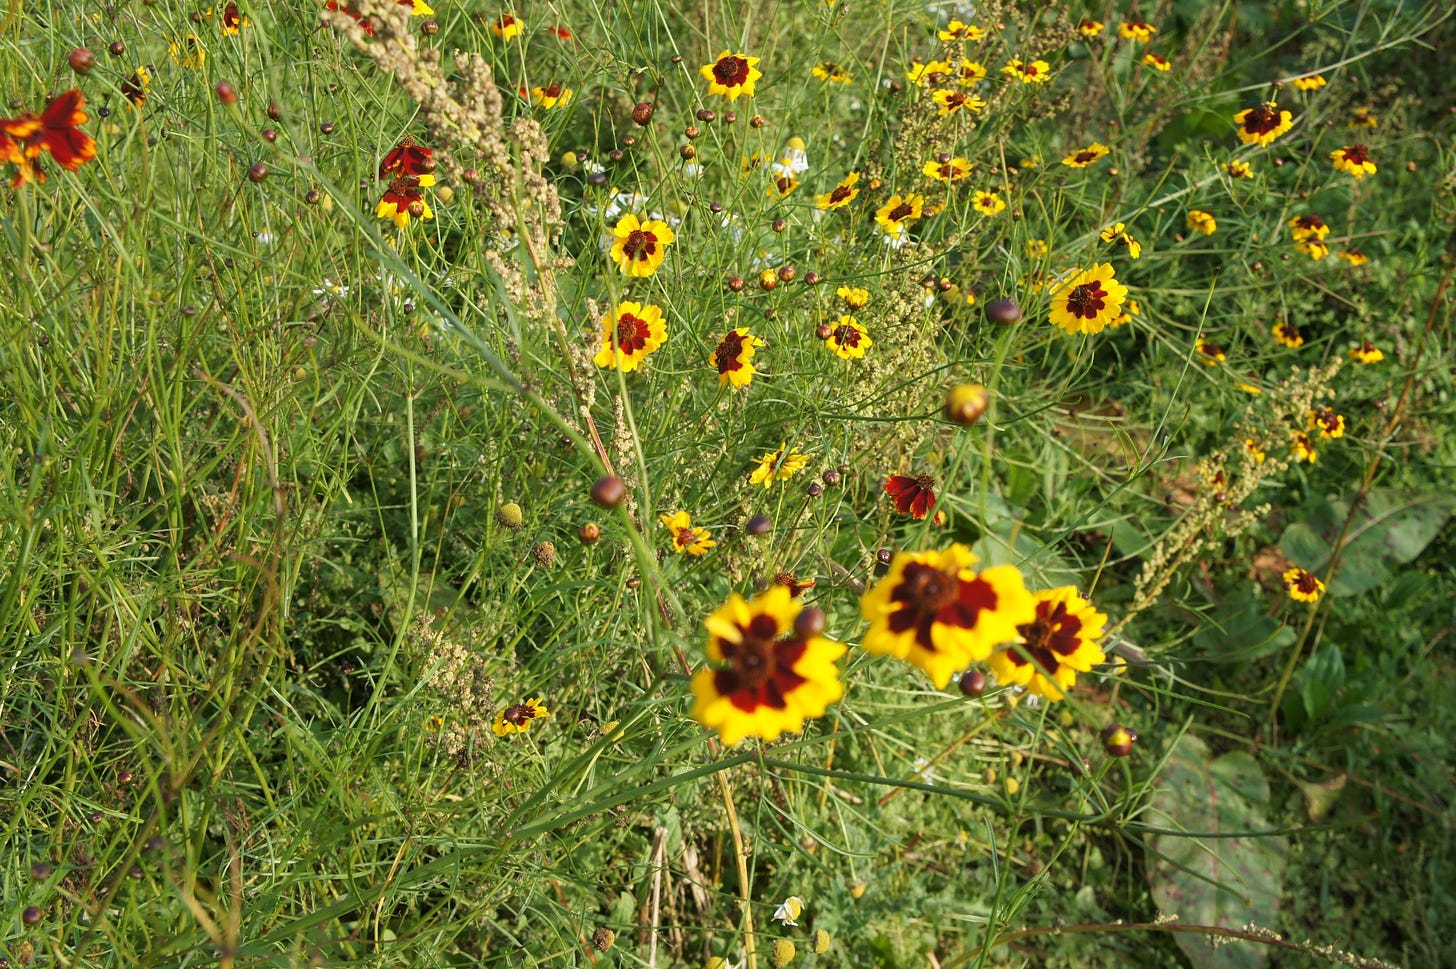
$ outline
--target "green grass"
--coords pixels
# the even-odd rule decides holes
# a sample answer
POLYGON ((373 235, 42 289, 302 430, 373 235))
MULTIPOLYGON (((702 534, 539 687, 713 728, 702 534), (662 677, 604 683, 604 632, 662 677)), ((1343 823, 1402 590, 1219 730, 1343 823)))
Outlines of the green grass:
POLYGON ((775 939, 797 944, 796 964, 863 966, 1327 965, 1305 941, 1416 968, 1455 960, 1451 660, 1456 447, 1451 354, 1453 20, 1440 3, 1168 4, 1139 11, 1160 29, 1147 48, 1115 37, 1124 10, 984 5, 968 56, 986 65, 984 117, 941 119, 905 70, 945 53, 925 4, 544 4, 516 10, 532 29, 512 43, 491 35, 497 11, 437 4, 438 34, 408 22, 422 48, 481 52, 505 106, 478 145, 428 128, 430 112, 305 5, 244 5, 249 24, 232 37, 193 7, 164 0, 107 8, 61 3, 17 6, 0 39, 12 118, 75 86, 84 92, 98 155, 73 173, 42 157, 48 180, 0 192, 0 676, 0 956, 11 965, 704 965, 712 955, 768 967, 775 939), (858 596, 885 573, 878 553, 941 548, 955 541, 1021 571, 1031 589, 1074 584, 1110 617, 1112 656, 1056 704, 996 684, 975 700, 864 648, 858 596), (817 583, 805 595, 842 643, 845 698, 799 734, 724 749, 691 718, 690 673, 705 663, 703 619, 735 592, 751 595, 781 572, 817 583), (1169 807, 1189 734, 1268 782, 1237 828, 1260 859, 1284 852, 1276 897, 1253 921, 1289 941, 1197 951, 1199 918, 1159 908, 1160 857, 1191 838, 1223 863, 1177 876, 1179 890, 1236 900, 1239 847, 1169 807), (1049 323, 1052 275, 1109 261, 1141 310, 1128 325, 1073 337, 1049 323), (432 218, 401 229, 374 217, 380 159, 407 134, 440 151, 432 218), (680 221, 663 269, 640 281, 620 275, 601 245, 616 190, 680 221), (602 312, 625 298, 662 306, 670 336, 638 372, 595 368, 602 312), (814 334, 842 314, 841 285, 868 288, 866 356, 840 360, 814 334), (761 58, 754 98, 711 98, 697 69, 726 48, 761 58), (1347 425, 1311 462, 1288 464, 1286 436, 1313 403, 1332 403, 1347 425), (734 326, 763 339, 748 389, 720 388, 707 357, 734 326), (874 209, 911 190, 945 206, 897 249, 883 244, 874 209), (888 474, 934 474, 943 525, 896 514, 880 487, 888 474), (1266 149, 1239 147, 1232 114, 1275 97, 1296 125, 1266 149), (774 158, 800 137, 812 167, 784 199, 741 165, 755 151, 774 158), (677 555, 657 516, 682 508, 718 542, 705 556, 677 555), (941 416, 948 387, 984 383, 991 408, 969 429, 941 416), (799 476, 764 489, 748 474, 783 441, 810 457, 799 476), (1332 227, 1323 260, 1292 251, 1287 221, 1314 212, 1332 227), (1314 607, 1290 601, 1278 578, 1289 564, 1310 568, 1330 587, 1314 607), (521 735, 495 736, 499 711, 538 696, 552 713, 521 735), (1332 149, 1368 143, 1380 172, 1359 182, 1330 168, 1332 149), (919 170, 940 151, 975 163, 968 180, 937 189, 919 170), (1051 62, 1049 85, 1016 85, 997 72, 1011 56, 1051 62), (575 92, 570 105, 535 112, 515 91, 558 80, 575 92), (813 200, 855 170, 862 194, 841 212, 821 213, 813 200), (629 484, 628 504, 600 509, 590 488, 609 468, 629 484), (1109 757, 1098 734, 1117 721, 1141 735, 1128 758, 1109 757), (174 63, 167 46, 193 32, 208 49, 201 67, 174 63), (152 65, 147 102, 133 108, 121 91, 137 65, 152 65), (1118 220, 1143 244, 1138 261, 1097 235, 1118 220), (1113 153, 1085 170, 1059 161, 1096 139, 1113 153), (1319 69, 1330 83, 1309 93, 1270 84, 1319 69), (1009 207, 994 217, 973 210, 972 193, 995 189, 1009 207), (789 895, 808 903, 797 928, 771 918, 789 895), (986 303, 1016 299, 1022 320, 997 326, 986 303), (854 75, 844 86, 810 77, 823 60, 854 75), (1073 36, 1084 14, 1108 23, 1099 40, 1073 36), (1347 358, 1367 339, 1386 356, 1368 367, 1347 358), (1215 215, 1210 237, 1186 227, 1190 208, 1215 215), (1276 321, 1298 325, 1302 347, 1275 343, 1276 321), (1313 372, 1344 362, 1324 393, 1308 390, 1313 372), (77 46, 96 52, 89 75, 66 66, 77 46), (1138 64, 1147 49, 1173 59, 1166 75, 1138 64), (1241 457, 1251 433, 1269 454, 1262 466, 1241 457), (1235 510, 1224 505, 1239 481, 1258 481, 1235 510), (544 152, 511 120, 536 118, 544 152), (1232 180, 1221 166, 1238 156, 1254 177, 1232 180), (691 144, 703 175, 684 173, 680 148, 691 144), (642 100, 657 102, 649 126, 630 120, 642 100), (764 267, 794 274, 764 289, 764 267), (1348 126, 1367 105, 1379 126, 1348 126), (1200 338, 1227 356, 1206 366, 1200 338))

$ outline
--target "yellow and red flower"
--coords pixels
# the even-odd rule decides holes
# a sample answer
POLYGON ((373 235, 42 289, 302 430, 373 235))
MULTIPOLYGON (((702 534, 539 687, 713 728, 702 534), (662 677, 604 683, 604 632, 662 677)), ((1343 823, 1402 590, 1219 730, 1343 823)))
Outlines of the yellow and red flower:
POLYGON ((226 35, 238 35, 241 29, 249 26, 249 20, 242 15, 236 2, 228 2, 223 9, 221 20, 222 32, 226 35))
POLYGON ((973 195, 972 205, 981 215, 993 216, 1005 210, 1007 206, 1005 201, 996 193, 984 191, 978 191, 973 195))
POLYGON ((1105 157, 1110 153, 1110 148, 1095 141, 1086 147, 1065 156, 1062 160, 1062 164, 1069 167, 1080 168, 1086 167, 1105 157))
POLYGON ((1325 585, 1317 576, 1300 567, 1291 567, 1282 574, 1281 578, 1290 598, 1296 601, 1310 603, 1316 603, 1325 590, 1325 585))
POLYGON ((1237 127, 1237 134, 1242 143, 1266 146, 1292 128, 1292 115, 1289 111, 1279 109, 1277 103, 1271 101, 1236 113, 1233 119, 1237 127))
POLYGON ((975 42, 984 38, 984 30, 976 25, 963 22, 957 19, 951 19, 944 28, 939 29, 937 35, 940 40, 946 42, 960 41, 975 42))
POLYGON ((932 93, 932 100, 938 107, 938 115, 947 116, 961 110, 971 114, 979 114, 986 108, 986 102, 982 99, 959 90, 939 89, 932 93))
POLYGON ((1309 412, 1309 425, 1311 429, 1317 430, 1320 438, 1325 439, 1341 438, 1344 434, 1345 428, 1345 418, 1327 405, 1319 405, 1309 412))
POLYGON ((1140 43, 1147 43, 1157 31, 1157 27, 1136 17, 1131 17, 1119 24, 1118 29, 1119 36, 1123 39, 1136 41, 1140 43))
POLYGON ((1187 227, 1191 230, 1199 232, 1207 236, 1215 233, 1217 229, 1216 219, 1209 213, 1201 210, 1193 209, 1187 213, 1186 221, 1187 227))
POLYGON ((922 172, 927 178, 947 183, 959 181, 969 176, 974 166, 965 157, 957 156, 944 161, 932 160, 925 162, 922 168, 922 172))
POLYGON ((770 487, 774 482, 787 480, 801 471, 807 463, 810 456, 788 450, 786 441, 776 451, 763 455, 759 460, 758 466, 750 476, 750 484, 761 484, 765 487, 770 487))
POLYGON ((1303 91, 1315 90, 1326 86, 1327 82, 1324 76, 1317 74, 1307 76, 1293 79, 1290 83, 1296 90, 1303 91))
POLYGON ((1316 463, 1318 454, 1314 441, 1309 435, 1301 431, 1295 431, 1291 436, 1290 449, 1292 458, 1297 462, 1316 463))
POLYGON ((624 275, 631 277, 648 277, 655 273, 665 259, 666 247, 675 241, 675 236, 671 228, 663 221, 651 219, 643 221, 632 213, 625 213, 612 229, 613 241, 609 255, 624 275))
POLYGON ((1127 288, 1115 279, 1115 269, 1109 264, 1100 264, 1072 276, 1053 294, 1049 321, 1070 333, 1094 334, 1114 323, 1127 296, 1127 288))
POLYGON ((915 520, 924 520, 936 503, 933 477, 928 474, 913 476, 895 474, 889 476, 882 486, 885 493, 890 496, 898 513, 911 515, 915 520))
POLYGON ((972 567, 977 560, 965 545, 954 544, 945 549, 895 555, 887 574, 861 598, 861 614, 871 624, 863 638, 863 646, 869 653, 904 659, 925 671, 937 688, 944 688, 953 674, 989 657, 997 645, 1019 639, 1018 626, 1035 621, 1036 608, 1019 571, 1013 566, 996 566, 977 572, 972 567))
POLYGON ((1355 144, 1336 149, 1329 154, 1335 170, 1346 172, 1357 179, 1376 173, 1377 169, 1364 144, 1355 144))
POLYGON ((1304 339, 1297 326, 1285 321, 1279 321, 1274 324, 1271 331, 1276 343, 1292 349, 1297 349, 1303 345, 1304 339))
POLYGON ((638 368, 645 358, 661 346, 669 336, 661 308, 655 305, 624 301, 602 317, 602 346, 592 360, 598 367, 617 369, 623 372, 630 372, 638 368))
POLYGON ((1141 63, 1145 66, 1149 67, 1160 72, 1167 72, 1171 70, 1171 61, 1165 56, 1161 54, 1149 52, 1142 59, 1141 63))
POLYGON ((1230 177, 1236 179, 1248 179, 1253 177, 1252 167, 1247 163, 1241 160, 1234 159, 1224 164, 1223 168, 1230 177))
POLYGON ((661 523, 671 534, 674 550, 679 553, 686 553, 696 557, 703 555, 717 543, 710 536, 709 529, 693 526, 688 512, 679 510, 671 514, 664 514, 660 516, 661 523))
POLYGON ((523 97, 529 97, 533 106, 548 110, 569 105, 573 98, 574 91, 555 80, 543 86, 530 87, 529 92, 523 87, 517 92, 523 97))
POLYGON ((905 232, 909 222, 923 218, 924 197, 918 194, 909 193, 903 196, 894 194, 876 213, 875 220, 881 227, 887 236, 893 239, 900 239, 905 232))
POLYGON ((414 176, 419 187, 433 186, 436 181, 434 173, 437 164, 433 158, 433 149, 420 145, 411 137, 405 136, 396 147, 386 154, 378 169, 378 176, 382 181, 401 176, 414 176))
POLYGON ((1101 22, 1091 18, 1082 18, 1077 27, 1079 34, 1086 39, 1093 39, 1101 35, 1105 29, 1105 25, 1101 22))
POLYGON ((955 72, 956 79, 962 87, 970 87, 984 80, 987 76, 987 70, 983 64, 962 57, 959 66, 955 72))
POLYGON ((841 286, 836 289, 836 295, 849 307, 856 310, 864 308, 870 302, 870 294, 868 290, 861 287, 841 286))
POLYGON ((1329 254, 1329 247, 1325 244, 1314 239, 1303 242, 1297 243, 1292 247, 1295 251, 1306 255, 1316 261, 1323 259, 1329 254))
POLYGON ((709 83, 709 94, 724 95, 732 102, 742 95, 753 96, 755 83, 764 75, 754 66, 761 60, 741 53, 735 54, 725 49, 713 63, 700 67, 700 73, 709 83))
POLYGON ((730 747, 751 736, 773 741, 785 732, 799 732, 806 720, 819 717, 844 694, 835 663, 845 652, 845 646, 823 636, 822 613, 802 606, 784 585, 775 584, 750 602, 735 593, 706 619, 708 665, 694 674, 691 685, 695 698, 691 716, 706 727, 715 730, 724 744, 730 747))
POLYGON ((842 359, 851 359, 862 358, 873 343, 865 327, 851 315, 841 315, 830 327, 830 332, 825 342, 829 349, 842 359))
POLYGON ((36 161, 40 155, 48 152, 63 169, 73 171, 96 156, 96 142, 78 127, 89 119, 84 110, 85 101, 80 89, 71 89, 51 99, 39 115, 27 112, 14 119, 0 119, 0 163, 8 162, 18 167, 11 186, 17 186, 28 181, 44 182, 46 177, 36 161))
POLYGON ((1374 128, 1378 126, 1378 119, 1369 106, 1354 107, 1352 117, 1348 123, 1348 127, 1355 128, 1374 128))
POLYGON ((498 737, 527 732, 536 720, 545 719, 551 716, 541 697, 531 697, 523 703, 510 706, 498 712, 492 725, 493 733, 498 737))
POLYGON ((1201 336, 1196 339, 1195 348, 1199 354, 1202 362, 1210 367, 1227 359, 1226 351, 1219 344, 1208 341, 1201 336))
POLYGON ((491 30, 495 37, 501 40, 508 41, 520 36, 525 32, 526 24, 513 13, 501 13, 491 24, 491 30))
POLYGON ((422 221, 433 219, 433 213, 420 190, 421 181, 419 176, 397 176, 391 180, 376 207, 375 216, 382 219, 392 219, 398 228, 405 229, 413 217, 422 221))
POLYGON ((1126 247, 1130 258, 1135 260, 1141 257, 1141 244, 1127 232, 1125 224, 1120 221, 1112 225, 1104 228, 1100 234, 1100 238, 1106 243, 1121 243, 1126 247))
POLYGON ((1085 673, 1107 658, 1099 644, 1108 618, 1082 597, 1074 585, 1033 593, 1035 618, 1018 626, 1018 639, 993 653, 988 663, 1001 683, 1026 686, 1029 692, 1057 702, 1074 685, 1077 673, 1085 673))
POLYGON ((1292 217, 1288 222, 1293 240, 1297 243, 1312 239, 1319 241, 1324 240, 1330 231, 1329 226, 1317 215, 1310 214, 1292 217))
POLYGON ((1370 341, 1366 340, 1358 347, 1352 348, 1349 353, 1350 358, 1364 365, 1374 364, 1384 360, 1383 351, 1377 347, 1370 341))
POLYGON ((762 346, 762 341, 751 334, 745 326, 727 332, 709 358, 709 365, 717 370, 720 385, 731 385, 735 390, 748 386, 757 372, 752 362, 757 347, 762 346))
POLYGON ((832 61, 823 61, 811 68, 811 75, 820 80, 830 83, 836 83, 849 84, 853 79, 846 69, 832 61))
POLYGON ((1352 248, 1340 251, 1336 257, 1346 262, 1355 267, 1363 266, 1368 263, 1369 257, 1360 250, 1352 248))
POLYGON ((1025 63, 1019 59, 1012 59, 1001 68, 1001 72, 1026 84, 1042 84, 1050 82, 1052 76, 1049 64, 1042 60, 1035 60, 1029 63, 1025 63))
POLYGON ((151 76, 147 67, 139 65, 131 77, 123 81, 120 86, 120 93, 133 107, 138 108, 144 105, 151 91, 151 76))
POLYGON ((914 62, 906 74, 907 80, 919 87, 935 86, 946 83, 950 79, 951 67, 948 61, 933 60, 928 62, 914 62))

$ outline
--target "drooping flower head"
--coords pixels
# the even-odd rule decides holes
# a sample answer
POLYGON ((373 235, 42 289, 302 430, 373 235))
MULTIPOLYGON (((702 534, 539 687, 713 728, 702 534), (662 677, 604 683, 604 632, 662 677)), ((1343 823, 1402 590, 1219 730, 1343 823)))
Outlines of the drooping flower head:
POLYGON ((712 64, 701 66, 700 73, 709 83, 709 94, 724 95, 732 102, 742 95, 753 96, 755 82, 764 75, 754 66, 761 60, 741 53, 735 54, 725 49, 712 64))
POLYGON ((842 359, 862 358, 868 348, 874 344, 868 335, 866 327, 851 315, 841 315, 835 323, 830 324, 830 332, 825 342, 829 349, 842 359))
POLYGON ((1309 435, 1301 431, 1296 431, 1291 434, 1290 450, 1292 458, 1298 462, 1313 463, 1317 462, 1318 454, 1314 441, 1309 435))
POLYGON ((1115 269, 1109 264, 1100 264, 1073 276, 1057 289, 1052 299, 1050 321, 1070 333, 1090 334, 1099 332, 1118 318, 1123 303, 1127 296, 1127 288, 1115 279, 1115 269))
POLYGON ((951 19, 944 27, 938 30, 937 35, 940 40, 946 42, 962 41, 967 42, 973 42, 981 40, 985 35, 984 30, 976 25, 963 22, 958 19, 951 19))
POLYGON ((1213 366, 1227 359, 1226 351, 1221 345, 1206 340, 1200 335, 1195 342, 1195 349, 1199 353, 1201 361, 1206 365, 1213 366))
POLYGON ((525 23, 512 13, 501 13, 491 24, 491 31, 496 38, 504 41, 508 41, 521 36, 525 29, 525 23))
POLYGON ((613 243, 609 254, 623 274, 632 277, 647 277, 656 272, 664 260, 666 247, 675 241, 675 236, 671 228, 663 221, 651 219, 644 221, 631 212, 623 215, 613 228, 613 243))
POLYGON ((860 177, 858 172, 851 172, 829 192, 815 197, 816 206, 822 210, 833 210, 841 208, 849 204, 859 193, 859 189, 855 187, 860 177))
POLYGON ((1062 700, 1065 691, 1074 685, 1077 673, 1085 673, 1107 658, 1099 645, 1107 618, 1082 597, 1073 585, 1034 593, 1035 619, 1018 627, 1020 641, 997 650, 990 659, 991 669, 1002 683, 1026 686, 1029 691, 1052 701, 1062 700))
POLYGON ((242 15, 237 2, 228 2, 223 9, 221 20, 222 32, 226 35, 238 35, 240 30, 249 26, 248 18, 242 15))
POLYGON ((695 698, 691 715, 704 726, 717 731, 724 745, 733 746, 749 736, 772 741, 784 733, 801 731, 806 720, 822 716, 844 694, 835 663, 845 652, 845 646, 822 635, 822 613, 818 622, 800 621, 806 609, 783 585, 773 585, 750 602, 735 593, 706 619, 708 665, 694 674, 691 685, 695 698))
POLYGON ((1297 349, 1303 345, 1304 339, 1297 325, 1284 321, 1277 321, 1271 329, 1273 337, 1277 343, 1292 349, 1297 349))
POLYGON ((1300 567, 1291 567, 1282 574, 1281 578, 1290 598, 1296 601, 1310 603, 1316 603, 1325 590, 1325 585, 1317 576, 1300 567))
POLYGON ((553 81, 545 85, 532 87, 528 93, 533 106, 548 110, 569 105, 573 98, 573 91, 559 82, 553 81))
POLYGON ((797 474, 807 465, 809 455, 790 451, 784 441, 777 450, 761 456, 757 466, 750 476, 750 483, 770 487, 774 482, 787 480, 797 474))
POLYGON ((660 515, 661 524, 670 532, 675 552, 684 553, 700 557, 716 544, 707 528, 693 526, 689 512, 679 510, 671 514, 660 515))
POLYGON ((936 503, 934 491, 935 482, 932 476, 928 474, 913 476, 895 474, 889 476, 883 484, 883 489, 891 498, 898 513, 911 515, 915 520, 924 520, 936 503))
POLYGON ((433 213, 420 190, 421 181, 419 176, 400 176, 392 179, 376 207, 376 217, 383 219, 392 219, 398 228, 403 229, 408 226, 412 218, 423 220, 433 219, 433 213))
POLYGON ((1315 90, 1326 86, 1327 82, 1324 76, 1317 74, 1307 76, 1293 79, 1290 83, 1296 90, 1305 91, 1315 90))
POLYGON ((1266 146, 1292 128, 1292 115, 1289 111, 1279 109, 1277 103, 1271 101, 1236 113, 1233 119, 1237 127, 1237 134, 1242 143, 1266 146))
POLYGON ((751 334, 745 326, 727 332, 709 358, 709 365, 717 370, 720 385, 730 385, 736 390, 749 385, 757 371, 752 361, 757 347, 762 346, 762 341, 751 334))
POLYGON ((1213 235, 1217 230, 1217 222, 1213 215, 1205 211, 1193 209, 1187 213, 1186 222, 1189 229, 1206 235, 1213 235))
POLYGON ((1362 266, 1368 263, 1369 257, 1360 250, 1353 248, 1341 250, 1337 255, 1338 258, 1348 263, 1354 267, 1362 266))
POLYGON ((627 373, 637 369, 646 357, 660 347, 668 335, 661 308, 655 305, 624 301, 603 316, 602 322, 602 346, 592 360, 598 367, 617 369, 627 373))
POLYGON ((1330 251, 1328 245, 1313 239, 1298 243, 1292 247, 1295 251, 1306 255, 1314 261, 1320 260, 1328 256, 1330 251))
POLYGON ((1366 340, 1362 342, 1360 346, 1351 349, 1349 355, 1351 359, 1365 365, 1377 363, 1384 359, 1384 352, 1370 341, 1366 340))
POLYGON ((541 697, 532 697, 522 703, 509 706, 498 712, 492 726, 493 733, 498 737, 527 732, 534 721, 552 716, 541 697))
POLYGON ((1135 260, 1140 258, 1142 248, 1140 243, 1126 231, 1126 225, 1120 221, 1110 226, 1105 227, 1100 234, 1100 238, 1105 242, 1123 244, 1126 248, 1130 257, 1135 260))
POLYGON ((1311 239, 1322 241, 1330 231, 1330 227, 1324 223, 1320 216, 1311 214, 1292 217, 1288 222, 1294 242, 1301 242, 1311 239))
POLYGON ((1141 63, 1145 66, 1149 67, 1160 72, 1167 72, 1171 70, 1171 62, 1165 55, 1149 52, 1142 59, 1141 63))
POLYGON ((1342 147, 1331 152, 1330 157, 1336 170, 1343 171, 1358 179, 1377 172, 1377 167, 1371 158, 1365 145, 1361 143, 1342 147))
POLYGON ((193 33, 188 33, 182 41, 171 41, 168 45, 169 55, 175 64, 181 67, 192 69, 200 68, 205 64, 207 52, 205 44, 193 33))
POLYGON ((123 81, 120 86, 120 93, 133 107, 138 108, 144 105, 151 92, 151 76, 147 66, 139 65, 131 77, 123 81))
POLYGON ((905 659, 925 671, 937 688, 944 688, 953 673, 990 656, 997 645, 1019 639, 1018 626, 1035 620, 1035 606, 1019 571, 1014 566, 997 566, 975 572, 975 557, 965 545, 954 544, 943 550, 896 554, 886 575, 861 598, 861 613, 870 625, 863 638, 863 647, 871 653, 905 659))

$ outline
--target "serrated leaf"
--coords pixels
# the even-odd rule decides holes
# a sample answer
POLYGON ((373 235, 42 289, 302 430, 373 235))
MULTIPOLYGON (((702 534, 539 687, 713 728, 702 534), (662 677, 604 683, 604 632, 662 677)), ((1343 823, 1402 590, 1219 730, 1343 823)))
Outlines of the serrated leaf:
MULTIPOLYGON (((1181 923, 1238 928, 1250 923, 1272 924, 1278 910, 1287 855, 1287 840, 1281 837, 1240 835, 1267 829, 1268 785, 1255 758, 1239 751, 1212 758, 1204 742, 1186 733, 1169 754, 1147 813, 1149 824, 1190 833, 1150 835, 1148 869, 1153 899, 1164 916, 1177 916, 1181 923)), ((1174 939, 1196 969, 1258 969, 1266 963, 1267 951, 1254 943, 1222 942, 1216 949, 1207 936, 1179 933, 1174 939)))

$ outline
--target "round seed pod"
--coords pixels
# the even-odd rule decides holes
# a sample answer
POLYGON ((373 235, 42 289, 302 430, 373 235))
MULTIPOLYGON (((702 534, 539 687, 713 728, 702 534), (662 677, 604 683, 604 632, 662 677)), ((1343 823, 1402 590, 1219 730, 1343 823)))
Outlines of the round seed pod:
POLYGON ((960 384, 950 388, 946 394, 943 407, 943 412, 947 419, 964 426, 971 426, 978 422, 984 414, 989 404, 989 393, 982 384, 960 384))

